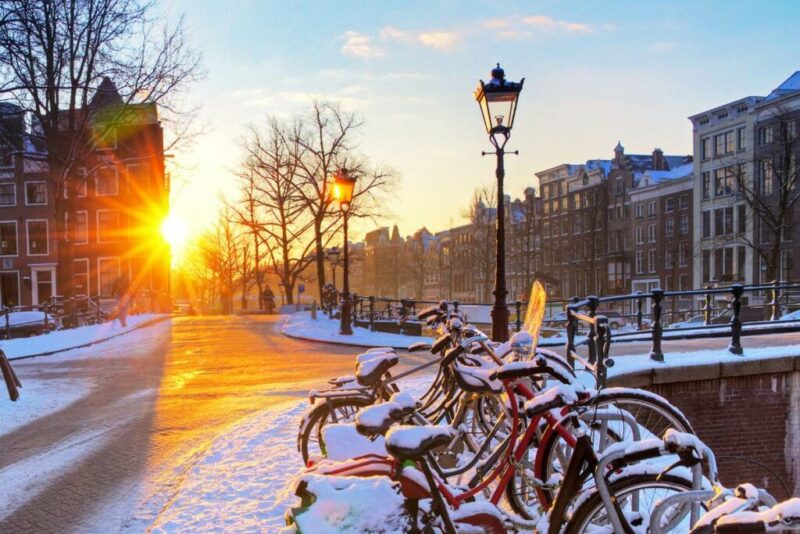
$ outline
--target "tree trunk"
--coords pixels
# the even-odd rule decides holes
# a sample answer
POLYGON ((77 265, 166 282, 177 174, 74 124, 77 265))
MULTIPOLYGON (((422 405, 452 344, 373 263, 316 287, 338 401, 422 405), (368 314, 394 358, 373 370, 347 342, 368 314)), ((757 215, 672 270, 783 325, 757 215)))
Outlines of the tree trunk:
POLYGON ((316 243, 315 259, 317 274, 319 303, 323 301, 323 287, 325 283, 324 252, 323 248, 322 221, 315 221, 315 245, 316 243))

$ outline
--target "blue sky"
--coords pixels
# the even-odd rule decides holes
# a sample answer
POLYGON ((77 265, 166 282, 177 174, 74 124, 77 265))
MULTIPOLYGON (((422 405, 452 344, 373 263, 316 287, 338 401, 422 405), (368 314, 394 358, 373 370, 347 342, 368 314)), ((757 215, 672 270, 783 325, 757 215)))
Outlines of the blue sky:
POLYGON ((479 77, 486 79, 494 63, 500 60, 509 79, 527 78, 509 148, 521 154, 507 158, 506 191, 517 197, 527 185, 535 185, 534 172, 565 162, 578 163, 590 158, 609 158, 618 139, 629 153, 648 152, 658 146, 671 155, 691 153, 691 126, 686 116, 747 95, 767 93, 800 67, 800 2, 652 2, 460 2, 254 1, 173 0, 166 3, 170 17, 185 12, 190 37, 203 54, 208 77, 194 88, 191 97, 203 103, 200 119, 209 129, 191 148, 176 153, 173 211, 197 229, 213 219, 219 195, 235 195, 235 182, 231 173, 240 157, 237 144, 246 124, 261 124, 270 113, 285 116, 307 109, 311 98, 335 100, 364 117, 360 148, 374 163, 390 165, 402 178, 383 225, 397 222, 405 235, 424 225, 435 231, 460 222, 459 214, 476 186, 493 181, 494 161, 479 154, 489 146, 472 93, 479 77))

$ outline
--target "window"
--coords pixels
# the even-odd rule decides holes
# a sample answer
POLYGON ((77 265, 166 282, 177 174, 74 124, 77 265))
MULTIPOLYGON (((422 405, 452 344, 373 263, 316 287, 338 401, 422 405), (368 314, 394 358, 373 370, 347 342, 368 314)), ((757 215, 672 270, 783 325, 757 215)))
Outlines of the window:
POLYGON ((707 282, 710 281, 710 251, 705 249, 702 253, 702 274, 703 282, 707 282))
POLYGON ((115 283, 120 276, 120 262, 118 258, 98 258, 98 272, 97 276, 98 280, 98 292, 100 296, 108 298, 113 296, 113 287, 115 283))
POLYGON ((665 200, 665 209, 666 213, 672 213, 675 209, 675 202, 674 198, 670 198, 665 200))
POLYGON ((642 219, 643 217, 643 205, 640 203, 635 205, 635 218, 638 219, 642 219))
POLYGON ((118 175, 116 167, 112 166, 106 166, 99 168, 96 172, 96 194, 99 196, 103 196, 118 195, 118 175))
POLYGON ((651 217, 655 217, 656 213, 656 201, 650 201, 648 204, 648 216, 651 217))
POLYGON ((793 279, 792 266, 792 251, 788 250, 786 251, 782 251, 780 261, 781 261, 780 274, 782 281, 789 281, 793 279))
POLYGON ((679 266, 684 267, 688 265, 688 247, 686 242, 682 242, 679 247, 679 266))
POLYGON ((656 271, 656 258, 655 249, 649 249, 648 252, 648 270, 651 274, 652 273, 656 271))
POLYGON ((675 222, 673 217, 670 217, 665 220, 665 235, 668 237, 672 237, 674 234, 674 222, 675 222))
POLYGON ((17 221, 4 221, 0 223, 0 256, 16 256, 18 253, 17 238, 17 221))
POLYGON ((773 191, 774 177, 774 172, 772 160, 762 160, 759 165, 760 171, 759 191, 764 195, 771 195, 773 191))
POLYGON ((679 199, 679 209, 682 210, 687 210, 688 208, 689 203, 689 199, 688 195, 682 195, 679 199))
POLYGON ((48 220, 36 220, 27 220, 26 222, 28 241, 28 255, 49 255, 48 238, 48 220))
POLYGON ((701 147, 702 159, 707 160, 711 158, 711 153, 710 138, 706 137, 701 140, 701 147))
POLYGON ((86 211, 77 211, 75 219, 75 244, 87 244, 89 241, 88 212, 86 211))
POLYGON ((711 212, 707 210, 702 212, 702 237, 707 238, 711 237, 711 212))
POLYGON ((680 217, 680 235, 687 235, 689 232, 689 223, 688 214, 681 214, 680 217))
POLYGON ((734 173, 731 168, 726 168, 722 169, 718 169, 714 171, 715 181, 715 196, 722 196, 729 195, 733 192, 734 173))
POLYGON ((665 253, 665 268, 669 269, 673 267, 673 255, 672 250, 666 250, 665 253))
POLYGON ((90 295, 89 276, 89 259, 74 259, 74 269, 73 273, 74 281, 74 291, 76 295, 90 295))
POLYGON ((734 151, 734 131, 730 131, 714 136, 715 146, 715 152, 716 156, 720 156, 728 154, 734 151))
POLYGON ((573 194, 573 202, 575 209, 580 209, 581 207, 581 198, 580 193, 577 193, 577 192, 573 194))
POLYGON ((706 199, 710 198, 710 171, 706 171, 702 173, 702 199, 706 199))
POLYGON ((16 183, 0 183, 0 206, 16 206, 16 183))
POLYGON ((759 141, 759 145, 765 145, 772 144, 774 139, 774 128, 771 126, 764 126, 759 129, 758 135, 759 141))
POLYGON ((615 180, 615 194, 619 194, 623 193, 623 184, 622 177, 617 177, 615 180))
POLYGON ((794 140, 797 134, 796 131, 796 121, 793 119, 786 122, 786 141, 790 142, 794 140))
MULTIPOLYGON (((636 253, 636 257, 635 261, 636 263, 635 267, 636 269, 636 273, 639 274, 643 273, 643 251, 641 250, 637 250, 636 253)), ((611 265, 608 266, 611 267, 611 265)))
POLYGON ((97 210, 97 242, 100 243, 117 241, 119 234, 119 213, 115 210, 97 210))
POLYGON ((651 224, 648 228, 648 240, 651 244, 656 242, 656 226, 655 224, 651 224))
POLYGON ((746 149, 746 127, 742 127, 737 129, 737 149, 741 151, 746 149))
POLYGON ((9 145, 3 144, 0 148, 0 168, 14 168, 14 161, 13 150, 9 145))
POLYGON ((742 204, 737 207, 738 229, 738 234, 746 234, 746 226, 747 222, 746 215, 747 212, 745 204, 742 204))
POLYGON ((79 198, 87 196, 87 173, 85 167, 79 167, 76 172, 77 175, 76 180, 76 184, 75 188, 77 192, 75 196, 79 198))
POLYGON ((25 199, 26 205, 47 205, 47 186, 46 182, 25 182, 25 199))
POLYGON ((100 132, 97 138, 97 150, 111 150, 117 148, 117 140, 116 129, 111 128, 104 132, 100 132))
POLYGON ((636 244, 642 244, 643 242, 643 230, 641 226, 637 226, 635 229, 635 236, 636 244))

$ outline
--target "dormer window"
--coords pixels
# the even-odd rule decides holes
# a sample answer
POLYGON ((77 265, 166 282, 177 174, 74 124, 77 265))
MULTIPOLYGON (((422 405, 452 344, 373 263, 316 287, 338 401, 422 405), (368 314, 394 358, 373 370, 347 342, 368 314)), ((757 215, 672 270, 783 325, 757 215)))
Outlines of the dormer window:
POLYGON ((14 168, 14 156, 10 146, 6 145, 0 147, 0 168, 14 168))

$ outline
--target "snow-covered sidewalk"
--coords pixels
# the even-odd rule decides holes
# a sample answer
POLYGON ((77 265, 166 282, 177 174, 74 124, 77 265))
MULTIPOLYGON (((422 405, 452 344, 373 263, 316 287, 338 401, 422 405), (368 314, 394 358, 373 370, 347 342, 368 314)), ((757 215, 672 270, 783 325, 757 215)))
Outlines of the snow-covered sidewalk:
POLYGON ((411 344, 421 342, 432 342, 431 338, 425 337, 395 334, 380 332, 373 332, 365 328, 353 327, 353 336, 340 335, 339 331, 340 321, 331 319, 321 312, 317 312, 317 320, 311 318, 310 312, 298 312, 287 316, 282 322, 280 329, 283 334, 290 337, 314 341, 363 347, 378 347, 385 346, 400 349, 405 349, 411 344))
POLYGON ((141 314, 128 317, 127 326, 123 328, 118 321, 114 321, 64 330, 55 331, 47 334, 26 338, 22 338, 0 341, 0 347, 10 360, 37 355, 44 355, 71 349, 80 348, 112 338, 149 325, 155 322, 166 319, 171 316, 163 314, 141 314))

